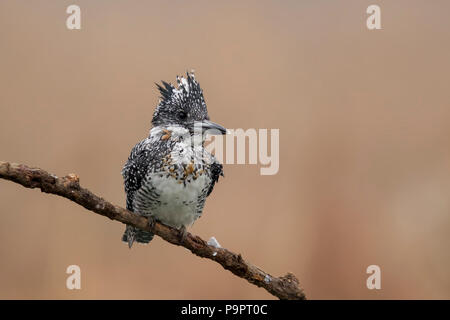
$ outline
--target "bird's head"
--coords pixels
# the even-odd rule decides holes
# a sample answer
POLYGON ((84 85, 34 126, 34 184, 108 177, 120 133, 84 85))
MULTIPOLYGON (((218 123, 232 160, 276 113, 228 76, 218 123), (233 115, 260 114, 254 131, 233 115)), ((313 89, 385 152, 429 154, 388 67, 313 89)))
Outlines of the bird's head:
POLYGON ((225 134, 227 130, 223 127, 210 121, 209 118, 206 104, 203 96, 203 92, 193 73, 188 72, 185 77, 181 77, 177 76, 177 88, 170 83, 162 81, 162 86, 156 83, 161 95, 161 99, 153 115, 152 122, 153 126, 171 126, 176 125, 184 127, 193 133, 195 128, 201 127, 202 131, 214 134, 225 134))

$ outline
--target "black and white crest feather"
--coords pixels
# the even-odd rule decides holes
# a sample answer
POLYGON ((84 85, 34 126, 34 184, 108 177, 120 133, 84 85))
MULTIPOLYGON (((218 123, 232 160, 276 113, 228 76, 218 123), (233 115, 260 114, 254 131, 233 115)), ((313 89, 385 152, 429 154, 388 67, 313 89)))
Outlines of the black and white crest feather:
POLYGON ((207 109, 202 90, 193 73, 187 73, 186 78, 177 76, 177 88, 170 83, 162 81, 162 85, 156 84, 161 94, 161 99, 154 113, 152 122, 153 126, 172 124, 188 124, 194 121, 200 121, 209 119, 207 109))

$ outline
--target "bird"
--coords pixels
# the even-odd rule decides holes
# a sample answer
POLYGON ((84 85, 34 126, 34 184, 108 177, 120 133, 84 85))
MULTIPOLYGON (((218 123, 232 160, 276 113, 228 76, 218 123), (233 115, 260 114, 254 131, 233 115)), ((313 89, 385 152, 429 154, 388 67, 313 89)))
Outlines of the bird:
MULTIPOLYGON (((126 196, 126 209, 136 214, 149 218, 149 224, 157 221, 180 230, 181 238, 186 236, 186 228, 191 226, 202 214, 206 199, 211 193, 220 176, 224 176, 222 164, 210 153, 205 148, 205 140, 207 134, 223 135, 227 132, 226 128, 210 120, 202 89, 193 72, 186 72, 186 76, 176 76, 177 87, 164 81, 156 85, 160 94, 160 99, 155 109, 151 122, 152 126, 148 136, 134 146, 121 172, 123 177, 126 196)), ((155 234, 127 225, 122 240, 131 248, 134 242, 146 244, 152 240, 155 234)))

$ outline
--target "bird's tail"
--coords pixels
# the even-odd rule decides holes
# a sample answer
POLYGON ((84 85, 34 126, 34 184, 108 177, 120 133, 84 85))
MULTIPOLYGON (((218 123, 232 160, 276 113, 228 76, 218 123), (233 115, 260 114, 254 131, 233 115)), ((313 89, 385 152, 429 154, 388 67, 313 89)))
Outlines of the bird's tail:
POLYGON ((130 248, 131 248, 134 242, 142 243, 146 244, 150 242, 153 239, 154 235, 153 233, 141 230, 131 226, 127 225, 124 233, 122 237, 122 241, 127 242, 129 247, 130 248))

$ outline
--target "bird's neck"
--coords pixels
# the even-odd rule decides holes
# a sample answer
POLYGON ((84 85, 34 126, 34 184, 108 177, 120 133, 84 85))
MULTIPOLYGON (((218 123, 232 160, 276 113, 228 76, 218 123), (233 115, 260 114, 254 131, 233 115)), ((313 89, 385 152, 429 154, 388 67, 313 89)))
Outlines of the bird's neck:
POLYGON ((160 139, 164 141, 171 141, 180 142, 184 141, 186 143, 190 141, 192 146, 202 145, 203 147, 204 142, 204 138, 203 134, 199 133, 198 134, 190 132, 187 128, 179 125, 163 125, 159 126, 156 126, 151 129, 150 132, 149 138, 158 140, 160 139))

